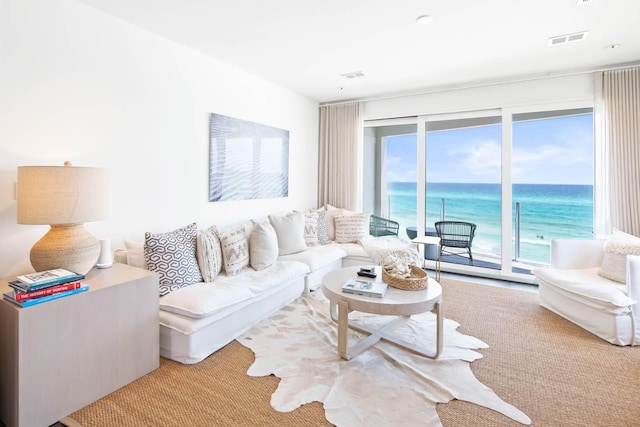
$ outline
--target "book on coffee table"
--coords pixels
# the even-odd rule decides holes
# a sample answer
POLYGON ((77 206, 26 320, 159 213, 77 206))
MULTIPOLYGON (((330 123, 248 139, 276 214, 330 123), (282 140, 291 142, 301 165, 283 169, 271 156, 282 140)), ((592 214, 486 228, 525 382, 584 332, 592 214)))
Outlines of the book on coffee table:
POLYGON ((384 282, 378 281, 374 281, 360 280, 350 279, 342 286, 342 291, 346 293, 356 294, 366 296, 382 298, 386 293, 388 288, 388 284, 384 282))

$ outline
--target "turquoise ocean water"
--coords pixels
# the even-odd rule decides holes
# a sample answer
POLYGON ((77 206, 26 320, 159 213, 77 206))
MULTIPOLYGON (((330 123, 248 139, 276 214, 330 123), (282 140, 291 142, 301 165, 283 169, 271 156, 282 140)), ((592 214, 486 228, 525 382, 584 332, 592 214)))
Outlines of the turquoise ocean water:
MULTIPOLYGON (((589 185, 567 185, 513 184, 513 210, 512 227, 515 222, 515 203, 520 202, 520 259, 545 263, 549 263, 550 241, 552 237, 570 237, 593 238, 593 187, 589 185)), ((426 227, 433 227, 434 222, 440 220, 441 200, 445 198, 445 219, 473 222, 477 225, 473 246, 474 252, 496 254, 501 254, 501 184, 439 183, 428 183, 427 188, 426 210, 427 212, 426 227)), ((390 218, 400 223, 402 234, 406 226, 414 226, 416 221, 416 183, 397 182, 389 184, 387 189, 390 203, 390 218)))

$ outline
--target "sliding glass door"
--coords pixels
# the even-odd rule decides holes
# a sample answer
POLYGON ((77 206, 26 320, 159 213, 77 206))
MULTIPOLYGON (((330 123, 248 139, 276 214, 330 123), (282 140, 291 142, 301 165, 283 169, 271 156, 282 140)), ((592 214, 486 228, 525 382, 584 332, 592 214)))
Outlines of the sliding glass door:
POLYGON ((464 249, 448 249, 441 261, 458 264, 479 266, 487 268, 500 269, 501 237, 501 167, 502 133, 501 118, 498 111, 468 114, 463 118, 445 120, 434 117, 426 117, 426 199, 427 203, 426 218, 426 232, 432 230, 436 221, 455 221, 475 224, 475 236, 473 237, 471 250, 474 260, 472 261, 464 249), (450 253, 461 253, 465 256, 455 256, 450 253))
POLYGON ((593 116, 591 108, 521 113, 513 115, 513 140, 512 179, 514 243, 513 250, 514 260, 520 264, 548 264, 550 260, 550 242, 553 237, 593 238, 593 116))
POLYGON ((455 114, 420 116, 398 119, 368 122, 365 129, 364 160, 364 209, 399 222, 401 235, 412 237, 418 233, 435 234, 434 223, 439 220, 468 222, 477 225, 472 246, 473 264, 468 257, 448 256, 443 257, 443 270, 514 279, 530 277, 531 266, 549 263, 550 239, 554 237, 591 237, 593 226, 593 116, 591 108, 546 109, 530 109, 520 111, 499 109, 455 114))

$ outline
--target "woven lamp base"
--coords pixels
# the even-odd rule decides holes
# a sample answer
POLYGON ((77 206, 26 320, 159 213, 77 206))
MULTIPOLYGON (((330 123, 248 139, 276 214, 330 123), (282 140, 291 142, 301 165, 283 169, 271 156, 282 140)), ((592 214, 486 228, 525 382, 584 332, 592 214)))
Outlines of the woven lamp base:
POLYGON ((83 224, 64 224, 60 225, 52 225, 50 230, 32 247, 30 254, 30 260, 33 267, 36 271, 43 271, 58 268, 63 268, 76 273, 85 274, 90 271, 96 263, 100 254, 100 244, 97 238, 87 231, 83 224))

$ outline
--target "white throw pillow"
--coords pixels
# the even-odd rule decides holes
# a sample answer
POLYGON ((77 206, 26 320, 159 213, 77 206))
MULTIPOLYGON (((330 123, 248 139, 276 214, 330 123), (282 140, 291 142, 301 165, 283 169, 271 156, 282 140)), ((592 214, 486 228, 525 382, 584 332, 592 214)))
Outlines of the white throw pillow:
POLYGON ((634 236, 615 229, 614 230, 611 238, 605 241, 603 248, 604 250, 604 255, 602 264, 598 274, 606 278, 622 283, 626 283, 626 261, 627 255, 640 255, 640 238, 634 236))
POLYGON ((159 294, 163 296, 177 289, 202 281, 202 276, 196 258, 196 241, 197 229, 196 222, 182 228, 166 233, 145 233, 144 252, 146 262, 150 271, 157 272, 159 276, 159 294))
POLYGON ((144 242, 140 241, 136 241, 124 239, 123 241, 126 249, 127 260, 127 264, 139 268, 148 269, 144 255, 144 242))
POLYGON ((223 263, 222 253, 220 241, 218 235, 217 227, 213 226, 205 231, 198 233, 196 239, 196 253, 198 264, 205 282, 212 282, 217 275, 221 272, 223 263))
POLYGON ((353 213, 355 214, 337 216, 334 220, 335 224, 335 241, 338 243, 355 243, 368 235, 369 231, 370 213, 353 213))
POLYGON ((279 251, 278 246, 278 240, 273 226, 268 222, 256 222, 254 226, 249 238, 250 260, 250 266, 256 270, 262 270, 274 264, 278 256, 279 251))
POLYGON ((219 232, 219 236, 223 258, 224 269, 227 275, 232 275, 236 274, 243 268, 249 266, 250 259, 248 238, 253 228, 252 222, 244 222, 226 228, 219 232))
POLYGON ((306 250, 307 246, 304 239, 304 214, 300 212, 292 212, 284 215, 269 215, 269 220, 275 231, 277 236, 279 252, 279 256, 300 252, 306 250))

